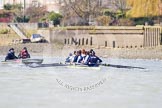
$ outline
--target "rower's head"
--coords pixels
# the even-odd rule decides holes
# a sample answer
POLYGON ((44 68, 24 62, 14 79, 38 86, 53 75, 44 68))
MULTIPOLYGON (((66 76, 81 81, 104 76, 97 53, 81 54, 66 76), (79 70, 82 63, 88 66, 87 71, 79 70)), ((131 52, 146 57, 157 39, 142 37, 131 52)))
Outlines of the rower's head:
POLYGON ((74 55, 78 54, 76 53, 78 52, 74 51, 74 55))
POLYGON ((22 49, 27 50, 27 48, 25 47, 22 49))
POLYGON ((81 50, 79 50, 78 52, 77 50, 77 55, 81 55, 81 50))
POLYGON ((14 48, 10 48, 9 50, 10 52, 14 52, 14 48))
POLYGON ((69 56, 72 56, 72 53, 69 53, 69 56))
POLYGON ((86 53, 85 49, 82 49, 81 53, 84 54, 86 53))
POLYGON ((92 53, 93 49, 89 49, 91 50, 88 52, 92 53))

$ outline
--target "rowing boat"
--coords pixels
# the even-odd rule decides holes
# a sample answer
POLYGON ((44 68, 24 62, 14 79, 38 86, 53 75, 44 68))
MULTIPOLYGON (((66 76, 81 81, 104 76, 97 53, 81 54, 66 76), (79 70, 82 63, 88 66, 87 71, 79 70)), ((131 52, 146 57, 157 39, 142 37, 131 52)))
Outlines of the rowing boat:
POLYGON ((28 65, 29 67, 34 68, 49 67, 64 67, 68 65, 64 64, 58 63, 53 63, 51 64, 44 64, 32 65, 28 65))
POLYGON ((43 61, 43 59, 33 59, 30 58, 26 59, 17 59, 4 61, 1 61, 2 64, 16 64, 14 63, 18 64, 22 64, 20 63, 26 64, 30 64, 34 63, 37 64, 41 64, 43 61))
POLYGON ((33 63, 36 64, 41 64, 43 61, 43 59, 33 59, 27 58, 29 59, 22 59, 22 63, 26 65, 33 64, 33 63))
POLYGON ((63 67, 68 68, 81 69, 91 69, 100 70, 101 67, 99 65, 95 66, 91 66, 80 64, 75 65, 77 64, 69 64, 57 63, 53 63, 51 64, 46 64, 32 65, 28 65, 29 67, 34 68, 48 67, 63 67))
POLYGON ((100 70, 102 68, 98 65, 90 66, 82 64, 69 64, 65 67, 71 68, 82 69, 91 69, 100 70))
POLYGON ((80 69, 89 69, 100 70, 102 68, 100 66, 96 66, 92 67, 88 66, 80 66, 76 65, 78 66, 72 65, 68 65, 70 66, 66 66, 69 68, 80 69))
POLYGON ((43 59, 33 59, 29 58, 27 59, 17 59, 4 61, 1 61, 2 64, 22 64, 22 63, 26 65, 33 64, 41 64, 43 61, 43 59))
POLYGON ((15 59, 13 60, 1 61, 2 64, 16 64, 14 63, 18 64, 22 62, 20 59, 15 59))

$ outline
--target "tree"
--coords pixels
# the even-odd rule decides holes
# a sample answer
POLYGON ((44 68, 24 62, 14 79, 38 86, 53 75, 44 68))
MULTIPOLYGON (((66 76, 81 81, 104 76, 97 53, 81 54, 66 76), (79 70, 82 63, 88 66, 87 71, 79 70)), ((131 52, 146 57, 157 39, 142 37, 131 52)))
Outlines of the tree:
POLYGON ((48 13, 45 6, 41 6, 29 5, 31 6, 27 8, 25 14, 26 16, 30 18, 30 22, 38 22, 44 15, 48 13))
POLYGON ((159 5, 161 1, 162 0, 127 0, 127 4, 131 7, 130 11, 128 11, 127 16, 134 17, 134 18, 139 17, 150 17, 159 16, 159 5))
POLYGON ((99 25, 104 26, 108 26, 111 22, 111 17, 109 16, 99 16, 97 19, 97 20, 99 24, 99 25))
POLYGON ((103 14, 104 12, 104 15, 111 17, 110 23, 108 24, 113 25, 121 25, 119 24, 120 20, 121 19, 126 18, 126 13, 128 10, 128 8, 126 0, 113 0, 110 2, 111 1, 104 2, 107 3, 103 5, 106 6, 106 4, 108 9, 104 9, 103 14))
POLYGON ((125 17, 126 11, 128 10, 127 1, 125 0, 113 0, 113 5, 114 5, 116 9, 115 14, 116 12, 116 16, 117 18, 124 17, 125 17))
POLYGON ((30 19, 28 18, 30 17, 18 16, 15 18, 16 22, 29 22, 30 19))
POLYGON ((4 7, 5 10, 11 10, 12 9, 12 5, 10 4, 5 4, 4 7))
POLYGON ((127 10, 128 6, 127 5, 127 1, 125 0, 113 0, 112 2, 112 6, 113 4, 117 11, 118 10, 123 11, 127 10))
POLYGON ((101 10, 100 4, 100 0, 63 0, 64 5, 62 9, 62 13, 64 17, 64 20, 67 20, 71 18, 72 17, 76 17, 74 18, 78 17, 82 23, 84 25, 88 25, 91 20, 93 21, 94 19, 102 13, 101 10))
POLYGON ((17 22, 28 22, 29 20, 30 19, 24 18, 23 12, 21 11, 23 11, 23 7, 22 4, 15 4, 11 6, 13 7, 12 8, 14 17, 14 21, 17 22))
POLYGON ((60 24, 60 21, 62 17, 62 15, 58 14, 60 13, 50 12, 48 18, 50 21, 53 21, 53 25, 56 25, 60 24))
MULTIPOLYGON (((4 7, 4 11, 6 14, 10 14, 10 18, 12 18, 12 20, 18 22, 23 22, 19 19, 23 19, 22 16, 23 18, 22 8, 23 10, 22 4, 12 4, 14 5, 9 4, 5 4, 4 7)), ((7 17, 8 19, 8 16, 7 17)))

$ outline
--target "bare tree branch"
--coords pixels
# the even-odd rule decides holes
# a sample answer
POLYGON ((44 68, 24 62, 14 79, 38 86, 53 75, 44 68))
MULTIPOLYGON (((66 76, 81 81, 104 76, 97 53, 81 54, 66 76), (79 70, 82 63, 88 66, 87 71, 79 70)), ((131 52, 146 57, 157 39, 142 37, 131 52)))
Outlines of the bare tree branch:
POLYGON ((83 20, 84 20, 88 25, 90 16, 94 16, 92 17, 94 18, 101 13, 101 9, 99 4, 99 0, 64 0, 64 3, 65 5, 63 9, 63 14, 64 16, 68 14, 69 13, 75 13, 77 17, 79 17, 83 20))

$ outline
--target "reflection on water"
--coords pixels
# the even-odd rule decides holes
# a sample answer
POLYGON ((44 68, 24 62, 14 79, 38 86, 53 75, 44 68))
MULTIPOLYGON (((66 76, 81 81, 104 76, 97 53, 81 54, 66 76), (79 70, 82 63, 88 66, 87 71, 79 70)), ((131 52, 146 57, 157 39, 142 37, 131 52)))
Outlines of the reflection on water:
POLYGON ((101 66, 101 70, 87 69, 80 69, 61 67, 47 66, 45 65, 49 64, 63 62, 64 58, 45 58, 43 63, 45 66, 37 68, 31 68, 21 64, 4 64, 0 63, 0 107, 3 108, 51 108, 55 107, 66 108, 70 107, 73 108, 80 108, 84 105, 84 108, 105 108, 107 105, 111 108, 152 108, 159 107, 162 105, 161 101, 162 97, 162 61, 156 60, 139 60, 117 59, 103 59, 104 63, 112 65, 108 66, 101 66), (128 67, 141 67, 139 68, 126 68, 128 67), (124 68, 119 68, 118 66, 122 66, 124 68))

